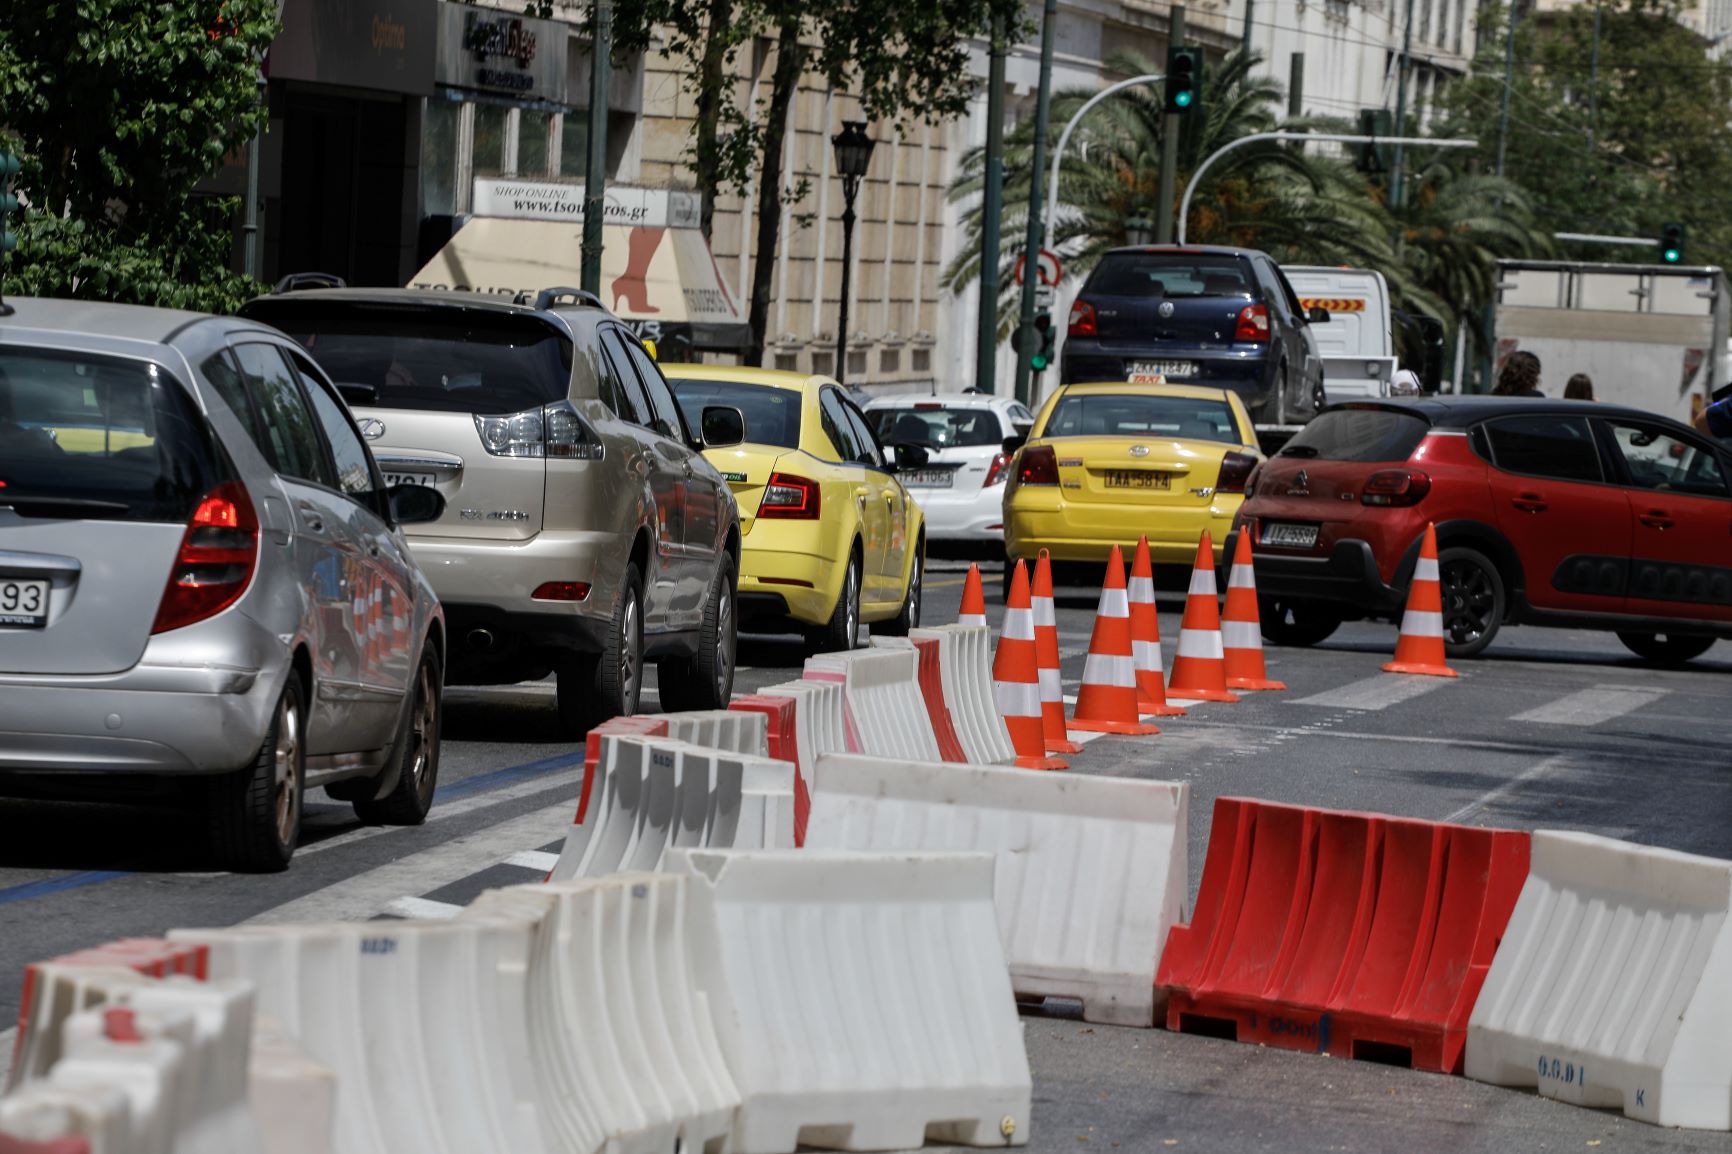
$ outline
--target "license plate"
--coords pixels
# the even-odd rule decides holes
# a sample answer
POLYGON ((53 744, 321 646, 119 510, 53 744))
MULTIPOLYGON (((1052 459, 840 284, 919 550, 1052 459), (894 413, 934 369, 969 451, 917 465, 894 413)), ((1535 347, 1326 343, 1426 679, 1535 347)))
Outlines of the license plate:
POLYGON ((387 488, 402 485, 414 485, 432 487, 436 484, 434 475, 430 473, 410 472, 391 472, 387 471, 383 474, 387 488))
POLYGON ((38 628, 45 626, 48 610, 50 583, 44 580, 21 580, 0 578, 0 626, 20 626, 38 628))
POLYGON ((1156 376, 1168 379, 1192 377, 1197 374, 1197 365, 1192 362, 1167 360, 1154 360, 1152 361, 1133 361, 1127 363, 1127 373, 1133 381, 1139 376, 1156 376))
POLYGON ((1145 490, 1168 490, 1171 486, 1172 473, 1143 470, 1116 470, 1103 473, 1105 488, 1121 488, 1145 490))
POLYGON ((912 487, 953 487, 954 471, 947 469, 925 469, 912 471, 904 475, 905 483, 912 487))
POLYGON ((1262 543, 1268 545, 1307 548, 1313 547, 1317 543, 1319 528, 1314 525, 1283 523, 1265 523, 1262 528, 1262 543))

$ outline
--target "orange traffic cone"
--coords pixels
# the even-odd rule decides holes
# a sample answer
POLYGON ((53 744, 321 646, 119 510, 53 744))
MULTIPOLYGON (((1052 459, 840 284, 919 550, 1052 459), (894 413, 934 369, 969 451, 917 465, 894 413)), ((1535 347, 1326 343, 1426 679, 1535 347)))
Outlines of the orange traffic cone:
POLYGON ((1227 691, 1223 642, 1221 634, 1212 539, 1206 530, 1200 540, 1183 618, 1172 675, 1167 686, 1172 696, 1184 700, 1238 702, 1238 696, 1227 691))
POLYGON ((993 668, 993 691, 995 703, 1006 724, 1017 757, 1016 765, 1028 769, 1064 769, 1069 764, 1060 759, 1045 757, 1034 627, 1027 574, 1024 564, 1019 560, 1016 564, 993 668))
POLYGON ((1083 747, 1068 739, 1066 727, 1050 558, 1047 550, 1041 548, 1035 565, 1032 594, 1032 603, 1045 749, 1049 753, 1076 753, 1083 747))
POLYGON ((971 564, 965 582, 957 624, 983 626, 987 624, 981 575, 977 564, 971 564))
POLYGON ((1151 560, 1146 536, 1140 536, 1134 557, 1128 587, 1134 667, 1137 675, 1139 713, 1144 715, 1183 716, 1187 710, 1167 703, 1164 685, 1164 667, 1154 590, 1151 560))
POLYGON ((1130 614, 1122 554, 1115 543, 1110 556, 1080 688, 1070 727, 1078 730, 1128 734, 1158 734, 1158 727, 1140 723, 1137 702, 1137 681, 1132 649, 1130 614))
POLYGON ((1385 672, 1453 677, 1459 675, 1447 666, 1442 630, 1441 593, 1438 570, 1437 547, 1434 526, 1428 524, 1412 579, 1393 661, 1382 666, 1385 672))
POLYGON ((1285 683, 1267 678, 1262 645, 1260 618, 1249 537, 1249 528, 1239 532, 1233 561, 1229 574, 1222 625, 1225 666, 1228 686, 1237 689, 1262 690, 1285 690, 1285 683))

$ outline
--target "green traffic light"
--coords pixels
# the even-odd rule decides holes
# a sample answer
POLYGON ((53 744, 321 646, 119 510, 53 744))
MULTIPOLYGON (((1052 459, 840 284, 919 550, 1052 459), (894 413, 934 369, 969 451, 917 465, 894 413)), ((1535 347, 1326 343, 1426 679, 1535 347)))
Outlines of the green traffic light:
POLYGON ((1180 107, 1185 108, 1190 106, 1193 100, 1193 94, 1188 91, 1182 91, 1175 94, 1174 103, 1180 107))
POLYGON ((1037 371, 1042 371, 1047 367, 1049 362, 1046 356, 1040 354, 1036 354, 1030 357, 1030 365, 1032 370, 1037 371))
POLYGON ((1681 259, 1681 255, 1680 251, 1674 248, 1665 250, 1663 254, 1663 260, 1667 263, 1677 263, 1681 259))

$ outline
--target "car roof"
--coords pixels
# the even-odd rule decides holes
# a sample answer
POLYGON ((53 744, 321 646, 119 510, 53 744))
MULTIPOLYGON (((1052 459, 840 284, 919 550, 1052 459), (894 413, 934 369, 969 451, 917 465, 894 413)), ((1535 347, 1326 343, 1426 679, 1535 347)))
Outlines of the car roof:
POLYGON ((1015 398, 983 393, 907 393, 903 394, 880 394, 873 396, 864 408, 882 408, 935 403, 946 407, 961 408, 1008 406, 1016 404, 1015 398))
POLYGON ((1672 418, 1644 410, 1604 402, 1543 398, 1511 397, 1482 394, 1395 398, 1344 402, 1329 406, 1324 412, 1371 408, 1413 411, 1437 428, 1463 428, 1492 417, 1516 414, 1551 415, 1559 414, 1625 418, 1646 421, 1663 421, 1676 425, 1682 424, 1672 418))
MULTIPOLYGON (((203 313, 181 310, 79 300, 32 298, 10 296, 6 301, 14 310, 11 316, 0 317, 0 343, 8 343, 25 329, 40 334, 58 334, 70 336, 88 336, 102 340, 125 340, 164 344, 190 325, 215 318, 203 313)), ((240 322, 248 327, 254 327, 248 322, 240 322)))
POLYGON ((664 376, 680 379, 742 383, 800 391, 814 390, 826 384, 835 385, 836 381, 822 375, 747 366, 712 365, 699 363, 668 363, 660 366, 664 376))
POLYGON ((1198 254, 1240 256, 1265 255, 1262 250, 1232 246, 1202 245, 1171 245, 1162 245, 1122 246, 1106 250, 1102 256, 1125 253, 1162 254, 1198 254))
POLYGON ((1068 394, 1095 395, 1127 395, 1162 396, 1197 399, 1226 400, 1230 394, 1228 389, 1193 385, 1123 382, 1086 382, 1061 385, 1062 390, 1068 394))
POLYGON ((414 305, 507 315, 545 316, 555 314, 568 321, 581 318, 597 321, 613 318, 605 308, 567 302, 542 311, 503 295, 451 290, 379 287, 375 288, 345 287, 295 290, 281 293, 274 292, 253 299, 248 305, 274 305, 279 302, 322 302, 414 305))

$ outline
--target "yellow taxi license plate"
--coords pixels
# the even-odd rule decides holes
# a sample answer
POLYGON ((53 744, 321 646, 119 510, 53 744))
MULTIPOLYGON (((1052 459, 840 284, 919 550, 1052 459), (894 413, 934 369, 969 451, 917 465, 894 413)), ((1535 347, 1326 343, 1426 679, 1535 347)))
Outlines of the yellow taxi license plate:
POLYGON ((1151 489, 1166 490, 1171 488, 1172 473, 1144 470, 1113 470, 1104 472, 1104 483, 1106 488, 1151 489))

